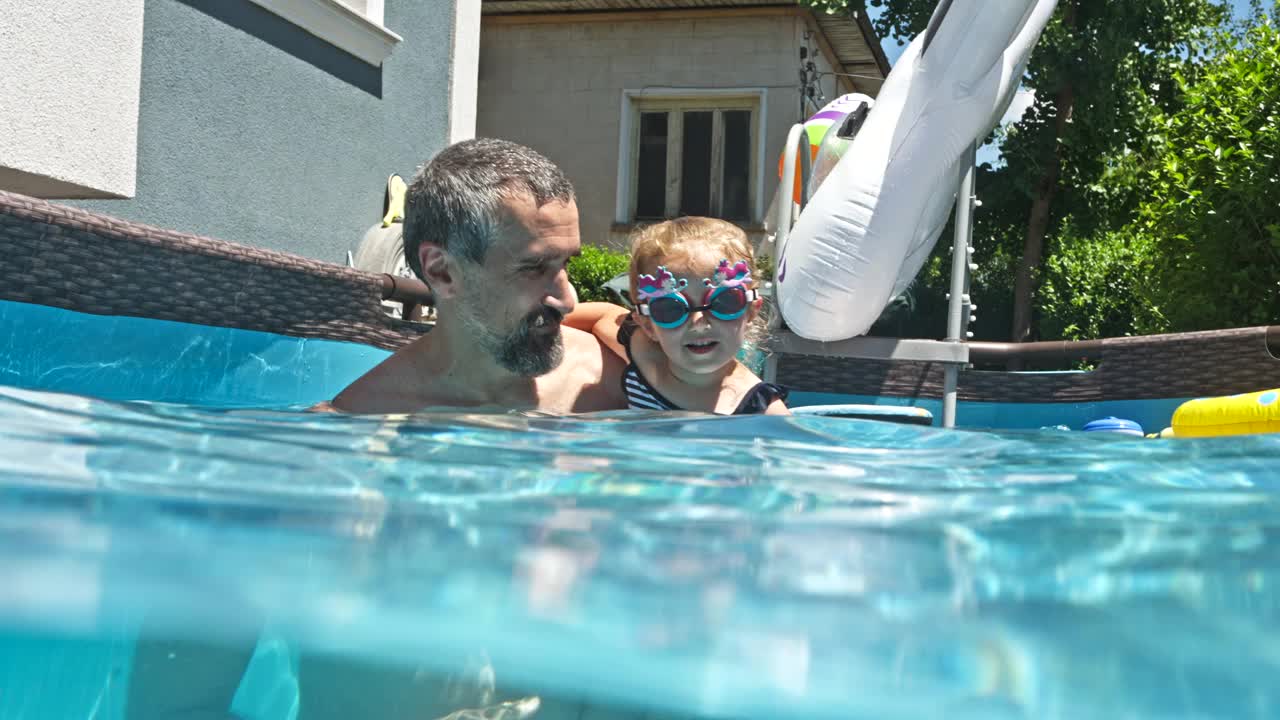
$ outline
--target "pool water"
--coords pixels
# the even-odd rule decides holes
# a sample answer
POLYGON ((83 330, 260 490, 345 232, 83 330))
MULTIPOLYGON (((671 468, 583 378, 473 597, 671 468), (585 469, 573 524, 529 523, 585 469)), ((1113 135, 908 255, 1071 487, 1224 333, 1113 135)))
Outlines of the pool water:
POLYGON ((1280 715, 1280 436, 1165 441, 1060 431, 951 431, 844 419, 613 414, 568 418, 515 414, 433 414, 372 418, 115 401, 0 386, 0 720, 145 717, 341 718, 431 718, 488 705, 488 717, 514 718, 538 704, 537 718, 1272 718, 1280 715))

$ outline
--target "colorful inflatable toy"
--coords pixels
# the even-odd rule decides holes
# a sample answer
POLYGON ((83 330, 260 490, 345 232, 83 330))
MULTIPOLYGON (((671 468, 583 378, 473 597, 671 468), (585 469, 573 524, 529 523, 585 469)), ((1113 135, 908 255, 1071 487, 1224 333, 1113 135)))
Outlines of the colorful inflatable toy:
POLYGON ((1173 434, 1177 437, 1203 437, 1280 432, 1280 388, 1258 392, 1231 396, 1205 398, 1188 401, 1177 408, 1172 419, 1173 434))
MULTIPOLYGON (((864 107, 868 109, 874 105, 874 100, 868 96, 858 93, 850 93, 839 97, 829 103, 803 123, 804 130, 809 143, 810 160, 816 162, 821 147, 830 130, 850 114, 864 107)), ((803 179, 797 174, 794 184, 792 201, 798 204, 802 203, 802 193, 803 179)), ((779 178, 783 177, 783 168, 786 149, 779 159, 778 170, 779 178)), ((815 188, 822 178, 815 177, 810 187, 815 188)))
POLYGON ((817 191, 777 250, 776 288, 782 316, 793 333, 812 340, 837 341, 865 333, 890 301, 904 290, 921 268, 947 221, 972 150, 1002 117, 1020 84, 1028 57, 1055 7, 1055 0, 956 0, 940 3, 927 31, 913 41, 892 70, 852 144, 817 191))

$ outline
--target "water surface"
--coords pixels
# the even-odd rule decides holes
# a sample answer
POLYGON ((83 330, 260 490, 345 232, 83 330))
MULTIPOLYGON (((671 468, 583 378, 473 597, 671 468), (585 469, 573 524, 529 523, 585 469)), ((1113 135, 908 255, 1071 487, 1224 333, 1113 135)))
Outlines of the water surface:
MULTIPOLYGON (((538 694, 544 717, 892 718, 897 717, 1275 717, 1280 715, 1280 477, 1280 436, 1163 441, 1056 431, 950 431, 842 419, 615 414, 574 418, 448 413, 362 418, 101 400, 0 387, 0 678, 0 719, 119 718, 130 686, 149 679, 135 659, 137 638, 259 650, 237 700, 259 717, 289 715, 300 698, 304 718, 324 710, 306 688, 372 695, 372 677, 494 678, 496 701, 538 694)), ((178 687, 197 703, 205 691, 192 673, 178 687)))

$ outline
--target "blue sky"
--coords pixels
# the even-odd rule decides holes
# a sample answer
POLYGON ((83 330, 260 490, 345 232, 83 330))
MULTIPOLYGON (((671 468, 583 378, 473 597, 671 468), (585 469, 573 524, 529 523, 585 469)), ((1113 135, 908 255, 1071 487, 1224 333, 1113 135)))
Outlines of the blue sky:
MULTIPOLYGON (((1018 119, 1034 99, 1034 93, 1020 90, 1001 122, 1002 124, 1018 119)), ((905 48, 905 45, 899 46, 893 38, 884 38, 881 45, 891 63, 895 63, 905 48)), ((978 151, 978 163, 989 162, 994 163, 999 162, 999 148, 993 145, 985 145, 978 151)), ((1248 0, 1228 0, 1237 15, 1248 11, 1248 0)), ((869 15, 874 19, 880 15, 882 10, 876 7, 868 7, 869 15)))

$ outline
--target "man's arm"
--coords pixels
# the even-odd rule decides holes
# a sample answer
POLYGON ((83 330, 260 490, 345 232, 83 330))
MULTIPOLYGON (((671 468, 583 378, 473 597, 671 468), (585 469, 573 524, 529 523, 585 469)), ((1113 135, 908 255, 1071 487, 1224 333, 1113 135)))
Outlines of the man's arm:
POLYGON ((320 411, 361 414, 412 413, 429 403, 424 402, 421 394, 424 384, 431 379, 414 379, 412 362, 407 359, 412 349, 425 340, 425 336, 403 347, 355 380, 327 403, 311 408, 312 411, 320 411))
POLYGON ((590 412, 627 408, 627 402, 622 390, 622 378, 625 362, 594 335, 565 326, 562 330, 565 344, 565 365, 571 367, 566 383, 556 393, 573 393, 572 406, 559 408, 564 411, 577 412, 590 412))

